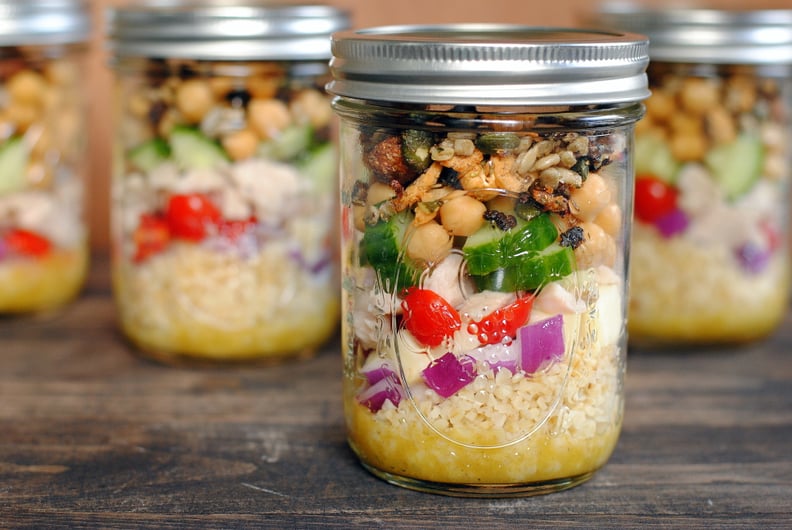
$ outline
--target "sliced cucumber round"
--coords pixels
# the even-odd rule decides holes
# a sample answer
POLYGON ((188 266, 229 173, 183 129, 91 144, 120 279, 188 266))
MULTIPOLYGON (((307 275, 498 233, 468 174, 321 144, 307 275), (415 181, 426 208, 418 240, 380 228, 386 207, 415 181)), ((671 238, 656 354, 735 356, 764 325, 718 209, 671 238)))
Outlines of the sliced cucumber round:
POLYGON ((380 220, 377 224, 367 227, 360 243, 360 258, 363 265, 367 264, 373 267, 377 273, 384 288, 389 291, 402 289, 416 284, 421 273, 405 254, 404 249, 408 229, 413 221, 413 215, 410 211, 406 210, 394 215, 387 220, 380 220))
POLYGON ((750 190, 761 176, 764 163, 764 148, 760 138, 750 134, 742 134, 730 143, 717 145, 709 151, 705 158, 705 162, 712 174, 713 178, 719 185, 729 199, 734 200, 750 190))
POLYGON ((542 250, 555 241, 559 232, 546 213, 527 220, 520 217, 516 217, 517 225, 508 231, 501 230, 488 223, 467 239, 463 247, 469 274, 474 275, 485 275, 508 266, 511 261, 521 256, 532 255, 542 250))
POLYGON ((675 182, 680 164, 674 157, 669 147, 664 139, 653 135, 636 135, 634 155, 634 166, 636 175, 644 174, 653 176, 670 183, 675 182))

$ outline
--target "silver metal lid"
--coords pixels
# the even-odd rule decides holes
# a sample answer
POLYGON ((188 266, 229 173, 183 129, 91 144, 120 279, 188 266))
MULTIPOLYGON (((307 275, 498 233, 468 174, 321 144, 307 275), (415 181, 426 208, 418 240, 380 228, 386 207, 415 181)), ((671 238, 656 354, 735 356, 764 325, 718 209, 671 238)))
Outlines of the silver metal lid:
POLYGON ((347 12, 333 7, 321 5, 269 4, 243 0, 243 3, 218 1, 190 2, 162 1, 108 10, 108 27, 113 51, 117 57, 171 57, 210 60, 327 60, 330 56, 329 38, 332 33, 349 27, 350 21, 347 12))
POLYGON ((485 105, 562 105, 618 103, 642 100, 649 95, 645 72, 648 62, 648 41, 642 36, 627 33, 495 24, 462 24, 429 26, 389 26, 333 34, 331 68, 334 78, 327 88, 330 93, 351 98, 397 102, 485 105))
POLYGON ((615 3, 602 5, 592 21, 598 26, 642 33, 650 37, 650 55, 653 60, 694 63, 775 65, 792 63, 792 10, 725 10, 682 8, 647 8, 630 4, 615 3))
POLYGON ((85 42, 90 38, 90 18, 86 2, 81 0, 0 0, 0 46, 67 44, 85 42))

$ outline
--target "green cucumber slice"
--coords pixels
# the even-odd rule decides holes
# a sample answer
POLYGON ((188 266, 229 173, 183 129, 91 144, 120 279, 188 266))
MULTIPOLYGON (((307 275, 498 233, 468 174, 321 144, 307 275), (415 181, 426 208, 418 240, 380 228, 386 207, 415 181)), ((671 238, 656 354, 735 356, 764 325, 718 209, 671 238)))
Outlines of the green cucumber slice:
POLYGON ((155 138, 145 142, 130 150, 128 154, 128 159, 133 166, 137 169, 144 172, 149 172, 163 163, 170 157, 170 149, 166 141, 160 138, 155 138))
POLYGON ((380 220, 377 224, 367 227, 360 243, 360 256, 362 264, 368 264, 376 270, 384 288, 389 291, 393 289, 399 290, 416 284, 421 272, 411 262, 404 252, 407 231, 413 220, 413 214, 406 210, 393 215, 389 220, 380 220))
POLYGON ((576 265, 574 253, 571 248, 562 246, 557 243, 553 243, 546 248, 539 252, 527 253, 510 260, 507 266, 483 276, 473 276, 474 281, 479 289, 505 292, 520 291, 532 291, 550 282, 558 280, 574 272, 576 265))
POLYGON ((29 157, 29 151, 21 137, 12 137, 0 146, 0 194, 18 191, 25 187, 27 182, 26 177, 26 169, 29 157))
POLYGON ((641 175, 641 174, 654 176, 669 183, 675 182, 680 164, 674 157, 670 149, 665 140, 654 135, 649 134, 647 135, 636 135, 635 146, 634 166, 636 175, 641 175))
POLYGON ((297 164, 298 170, 303 174, 309 177, 315 184, 315 189, 320 192, 324 192, 333 190, 337 184, 338 162, 337 152, 333 143, 326 143, 313 150, 303 159, 297 164))
POLYGON ((173 159, 179 166, 185 169, 209 169, 227 162, 228 158, 225 152, 219 144, 195 128, 184 126, 177 126, 172 129, 169 138, 170 146, 173 159))
POLYGON ((531 255, 542 250, 555 241, 559 232, 546 213, 527 220, 517 216, 517 226, 507 231, 503 231, 488 223, 467 239, 463 247, 469 274, 474 275, 485 275, 507 266, 509 262, 521 256, 531 255))
POLYGON ((764 148, 760 138, 750 134, 742 134, 730 143, 717 145, 710 150, 705 158, 705 162, 713 177, 730 200, 736 199, 751 189, 761 175, 764 164, 764 148))
POLYGON ((313 140, 313 130, 309 123, 300 125, 293 125, 283 130, 274 138, 260 143, 257 149, 257 155, 266 158, 279 161, 287 161, 295 159, 304 152, 308 150, 313 140))

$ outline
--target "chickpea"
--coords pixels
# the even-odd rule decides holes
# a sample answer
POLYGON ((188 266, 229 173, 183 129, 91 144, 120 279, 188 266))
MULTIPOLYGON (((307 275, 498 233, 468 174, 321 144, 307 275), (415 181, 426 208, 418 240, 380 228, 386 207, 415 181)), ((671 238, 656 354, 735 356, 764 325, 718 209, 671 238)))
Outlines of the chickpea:
POLYGON ((635 134, 640 135, 649 133, 656 125, 652 118, 648 115, 645 115, 642 119, 637 122, 635 126, 635 134))
POLYGON ((691 161, 700 160, 704 157, 708 147, 707 142, 703 135, 691 133, 681 133, 672 136, 670 140, 670 148, 674 157, 681 161, 691 161))
POLYGON ((584 231, 585 238, 582 244, 575 249, 575 256, 579 268, 585 268, 594 267, 600 265, 612 266, 615 262, 617 250, 614 238, 607 234, 604 229, 597 224, 585 222, 579 225, 584 231))
POLYGON ((727 108, 731 111, 737 113, 750 111, 755 107, 757 97, 756 88, 754 82, 751 78, 742 76, 734 76, 727 81, 725 100, 727 108))
POLYGON ((4 118, 16 126, 17 134, 25 131, 35 122, 39 119, 39 111, 35 106, 28 104, 19 104, 11 104, 5 111, 4 118))
POLYGON ((75 63, 63 60, 59 60, 57 61, 52 61, 45 66, 44 74, 51 83, 61 86, 73 86, 77 79, 78 79, 79 73, 77 66, 75 63))
POLYGON ((365 219, 366 215, 367 207, 362 205, 352 205, 352 212, 354 227, 357 231, 364 232, 366 228, 366 224, 365 219))
POLYGON ((452 247, 452 239, 448 233, 441 225, 433 221, 418 226, 413 229, 408 241, 406 250, 409 257, 418 261, 424 261, 428 263, 434 263, 444 258, 450 251, 452 247))
POLYGON ((676 111, 676 106, 673 97, 665 91, 659 90, 655 90, 645 103, 646 107, 646 115, 653 120, 659 122, 664 122, 674 115, 676 111))
POLYGON ((232 78, 228 77, 212 77, 207 80, 207 82, 214 98, 219 100, 225 97, 230 91, 234 89, 234 82, 232 78))
POLYGON ((304 90, 298 94, 290 104, 290 110, 296 121, 304 122, 307 121, 315 129, 319 129, 328 125, 332 118, 333 112, 328 100, 323 94, 316 90, 304 90))
POLYGON ((258 137, 254 132, 248 129, 236 131, 224 136, 221 142, 224 149, 232 160, 241 160, 249 158, 255 154, 258 143, 258 137))
POLYGON ((696 115, 700 115, 704 114, 719 104, 719 90, 717 85, 713 80, 698 78, 689 78, 684 80, 679 96, 683 107, 687 111, 696 115))
POLYGON ((13 76, 7 83, 7 89, 12 101, 16 103, 24 105, 37 106, 42 102, 47 88, 47 83, 42 75, 31 70, 22 70, 13 76))
POLYGON ((440 215, 443 228, 452 235, 457 236, 469 236, 473 234, 485 223, 484 214, 487 209, 485 205, 474 198, 467 195, 463 195, 443 203, 440 208, 440 215))
POLYGON ((599 175, 595 173, 590 173, 582 186, 571 193, 569 199, 570 210, 575 216, 584 221, 592 221, 599 213, 611 200, 611 193, 609 188, 603 178, 599 175))
POLYGON ((375 182, 369 186, 366 197, 366 205, 373 206, 385 201, 393 198, 396 194, 392 188, 386 184, 379 182, 375 182))
POLYGON ((284 129, 291 124, 291 116, 287 107, 282 101, 273 99, 252 99, 248 106, 248 114, 250 125, 262 139, 270 139, 275 137, 284 129))
POLYGON ((214 103, 214 98, 211 89, 206 81, 199 79, 191 79, 180 84, 176 90, 176 106, 186 120, 192 123, 198 123, 211 108, 214 103))
POLYGON ((252 77, 247 80, 246 86, 249 92, 254 98, 263 99, 271 99, 275 97, 282 80, 278 77, 252 77))
POLYGON ((609 235, 615 238, 621 231, 622 215, 621 210, 617 204, 611 203, 601 210, 594 220, 594 222, 598 225, 609 235))
POLYGON ((669 125, 674 134, 701 134, 703 130, 702 122, 698 117, 687 114, 677 113, 670 120, 669 125))
POLYGON ((725 108, 718 106, 710 111, 706 116, 707 130, 710 135, 716 144, 732 142, 737 137, 737 132, 735 123, 731 116, 725 108))
POLYGON ((128 109, 131 115, 137 118, 146 119, 150 108, 150 104, 146 96, 138 92, 130 97, 127 104, 128 109))

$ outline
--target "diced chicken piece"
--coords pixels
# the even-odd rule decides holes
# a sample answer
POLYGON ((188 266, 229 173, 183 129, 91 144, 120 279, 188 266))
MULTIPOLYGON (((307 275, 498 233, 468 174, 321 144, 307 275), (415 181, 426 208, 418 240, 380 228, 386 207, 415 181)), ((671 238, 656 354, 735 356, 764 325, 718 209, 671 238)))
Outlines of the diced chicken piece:
POLYGON ((432 269, 430 273, 425 279, 423 283, 423 287, 433 291, 441 296, 454 307, 460 306, 465 300, 464 291, 472 292, 472 285, 465 285, 463 282, 471 283, 469 279, 463 279, 460 274, 463 258, 461 254, 454 252, 447 256, 432 269))

